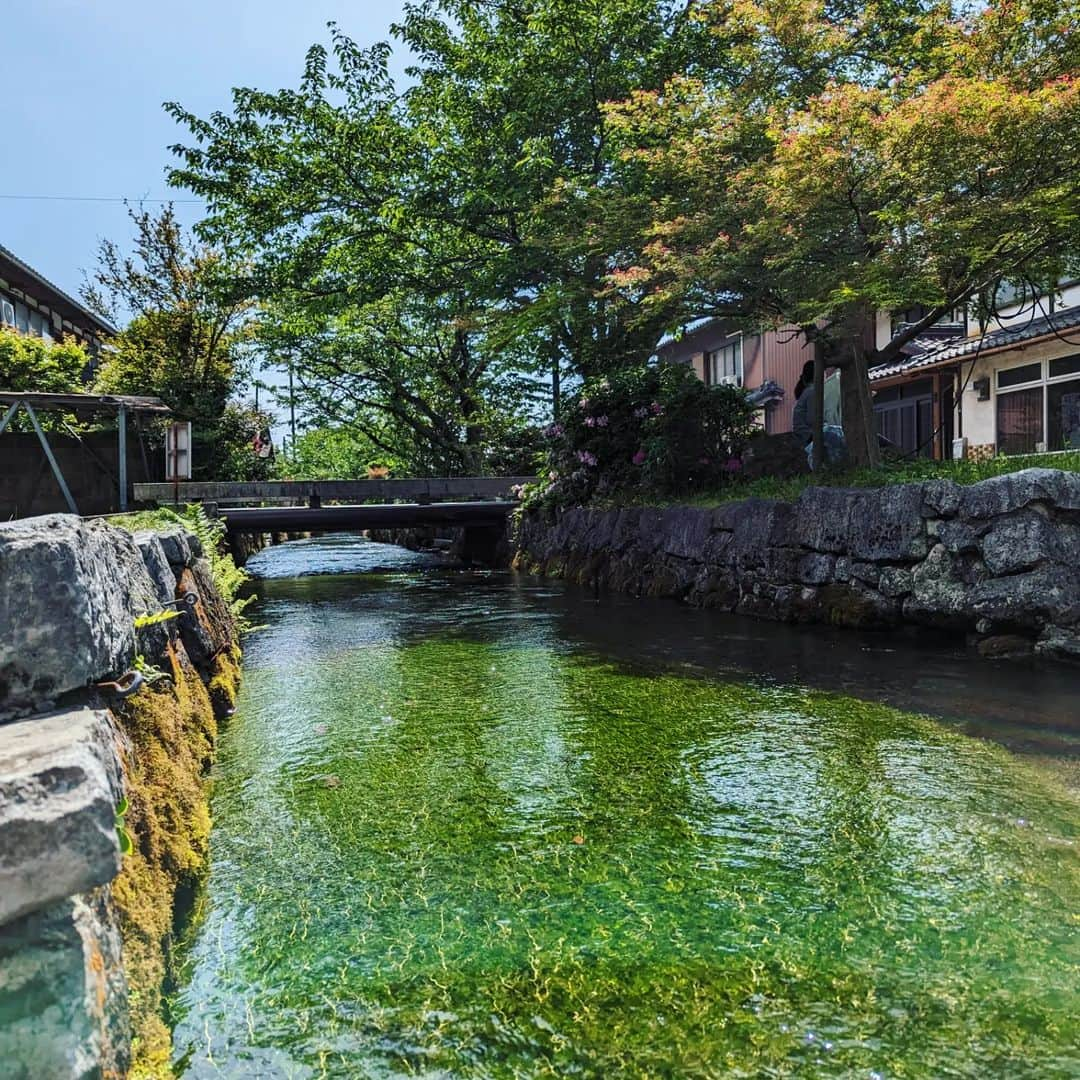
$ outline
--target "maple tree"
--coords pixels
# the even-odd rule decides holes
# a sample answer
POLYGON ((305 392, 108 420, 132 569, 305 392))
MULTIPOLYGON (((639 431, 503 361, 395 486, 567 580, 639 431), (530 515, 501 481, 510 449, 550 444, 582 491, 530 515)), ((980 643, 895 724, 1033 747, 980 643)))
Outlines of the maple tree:
POLYGON ((1026 0, 970 12, 944 5, 838 8, 812 0, 737 0, 703 7, 717 46, 732 58, 739 77, 711 82, 679 75, 659 90, 642 91, 608 107, 617 164, 628 190, 641 192, 633 209, 643 224, 637 241, 609 281, 612 293, 639 308, 731 316, 767 325, 794 325, 821 347, 819 363, 838 366, 842 372, 845 432, 855 461, 872 465, 878 456, 867 368, 895 358, 906 343, 958 306, 994 292, 1002 281, 1057 281, 1080 252, 1080 83, 1078 79, 1077 6, 1026 0), (927 313, 880 348, 871 333, 875 311, 901 311, 917 305, 927 313))

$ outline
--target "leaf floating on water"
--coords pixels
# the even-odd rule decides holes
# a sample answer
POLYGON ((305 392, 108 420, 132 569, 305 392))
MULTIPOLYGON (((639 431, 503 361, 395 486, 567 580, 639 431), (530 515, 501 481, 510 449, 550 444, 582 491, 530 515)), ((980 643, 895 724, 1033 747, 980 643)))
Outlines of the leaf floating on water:
POLYGON ((320 723, 315 725, 313 730, 317 734, 324 734, 328 732, 328 725, 324 723, 320 723))

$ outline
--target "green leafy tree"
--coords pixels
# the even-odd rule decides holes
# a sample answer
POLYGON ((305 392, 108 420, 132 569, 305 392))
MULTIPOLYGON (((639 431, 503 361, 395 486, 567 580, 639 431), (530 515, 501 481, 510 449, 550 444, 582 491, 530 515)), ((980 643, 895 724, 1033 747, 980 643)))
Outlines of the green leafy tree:
POLYGON ((89 359, 84 349, 73 341, 55 342, 0 327, 0 387, 7 391, 46 393, 70 393, 83 391, 82 377, 89 365, 89 359))
MULTIPOLYGON (((85 350, 72 339, 58 342, 20 333, 0 326, 0 388, 9 391, 43 393, 77 393, 85 390, 82 380, 89 367, 89 358, 85 350)), ((51 411, 38 413, 40 423, 45 429, 70 430, 81 421, 74 415, 51 411)), ((33 430, 29 420, 21 410, 9 421, 8 430, 33 430)), ((0 416, 7 412, 8 406, 0 406, 0 416)))
POLYGON ((397 86, 388 72, 389 45, 363 50, 335 28, 331 50, 313 46, 298 90, 234 90, 232 113, 200 118, 174 104, 167 108, 192 134, 194 143, 174 148, 181 159, 172 182, 206 196, 212 211, 204 226, 207 237, 250 254, 250 294, 273 301, 277 355, 286 356, 307 395, 314 422, 347 423, 396 456, 431 468, 475 470, 533 406, 538 371, 550 372, 555 394, 564 368, 589 375, 649 355, 665 316, 608 303, 607 277, 619 259, 568 227, 610 175, 604 102, 641 86, 658 87, 692 61, 704 33, 682 4, 651 0, 440 0, 408 5, 392 34, 415 57, 406 86, 397 86))
POLYGON ((952 10, 947 4, 836 7, 805 0, 738 0, 702 9, 717 42, 746 77, 724 82, 678 77, 659 92, 641 92, 608 109, 618 165, 631 189, 652 186, 630 266, 612 277, 612 288, 629 305, 733 316, 757 323, 796 325, 820 348, 820 360, 842 368, 845 432, 856 462, 874 464, 877 454, 867 369, 896 357, 907 342, 957 307, 994 291, 1002 281, 1055 280, 1080 251, 1080 84, 1078 80, 1077 5, 1028 0, 973 12, 952 10), (872 337, 874 312, 902 310, 923 304, 927 314, 880 349, 872 337))
POLYGON ((140 210, 129 211, 136 230, 133 251, 127 255, 115 242, 104 240, 98 252, 98 264, 82 290, 89 305, 115 321, 128 323, 109 348, 97 373, 96 390, 103 392, 157 395, 182 418, 191 420, 196 451, 193 462, 196 475, 210 479, 255 479, 266 473, 266 467, 251 451, 256 428, 266 425, 266 418, 250 415, 229 401, 243 385, 252 306, 246 298, 237 299, 233 287, 236 265, 227 263, 219 251, 187 239, 171 205, 156 214, 140 210))

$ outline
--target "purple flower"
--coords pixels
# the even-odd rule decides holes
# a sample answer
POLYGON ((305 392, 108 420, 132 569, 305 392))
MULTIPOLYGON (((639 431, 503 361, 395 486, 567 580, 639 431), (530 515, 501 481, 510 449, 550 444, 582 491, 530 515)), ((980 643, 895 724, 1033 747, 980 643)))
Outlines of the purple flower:
POLYGON ((654 401, 650 406, 650 410, 653 415, 658 416, 663 413, 663 407, 659 402, 654 401))
POLYGON ((606 414, 595 418, 596 422, 596 426, 602 428, 607 427, 609 422, 609 418, 606 414))
POLYGON ((583 464, 587 466, 597 466, 597 459, 595 455, 588 451, 582 450, 577 452, 577 459, 583 464))
POLYGON ((524 489, 524 485, 517 484, 519 485, 512 485, 510 489, 510 493, 513 498, 518 499, 521 497, 524 489))
POLYGON ((593 416, 587 416, 584 421, 586 427, 593 428, 597 425, 597 418, 593 416))
POLYGON ((561 436, 565 430, 560 423, 553 423, 544 428, 544 435, 549 438, 555 438, 561 436))
POLYGON ((633 416, 637 419, 644 419, 649 415, 650 411, 649 406, 641 406, 633 410, 633 416))
POLYGON ((742 461, 738 458, 732 457, 725 462, 723 468, 728 472, 734 473, 742 470, 742 461))
POLYGON ((646 458, 646 454, 643 449, 639 449, 632 457, 632 463, 639 466, 645 462, 646 458))

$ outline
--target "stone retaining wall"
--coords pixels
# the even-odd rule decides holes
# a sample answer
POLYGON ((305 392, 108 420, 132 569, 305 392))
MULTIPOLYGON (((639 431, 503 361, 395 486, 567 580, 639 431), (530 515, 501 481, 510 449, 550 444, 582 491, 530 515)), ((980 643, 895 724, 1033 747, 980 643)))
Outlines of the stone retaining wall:
POLYGON ((0 1071, 9 1080, 125 1076, 131 1064, 133 1031, 145 1044, 153 1022, 129 1006, 129 996, 156 1008, 169 930, 148 941, 143 925, 157 925, 138 908, 152 896, 159 925, 170 928, 179 871, 169 869, 170 843, 197 847, 206 838, 179 833, 192 827, 161 805, 185 791, 187 819, 206 804, 200 778, 213 739, 215 683, 218 712, 228 711, 235 686, 234 626, 196 536, 183 532, 129 534, 99 521, 52 515, 0 524, 0 1071), (124 702, 109 684, 138 665, 161 675, 124 702), (148 783, 143 755, 145 746, 163 747, 167 774, 148 783), (124 824, 136 843, 132 852, 121 856, 116 814, 125 798, 129 804, 124 824), (136 629, 137 617, 162 612, 180 599, 180 617, 136 629))
POLYGON ((518 526, 516 568, 619 591, 677 597, 695 605, 791 622, 822 623, 868 629, 924 626, 966 635, 985 655, 1035 653, 1080 660, 1080 475, 1036 468, 967 486, 944 480, 870 489, 808 488, 792 503, 753 499, 712 508, 683 507, 566 510, 551 519, 536 511, 522 515, 518 526))

